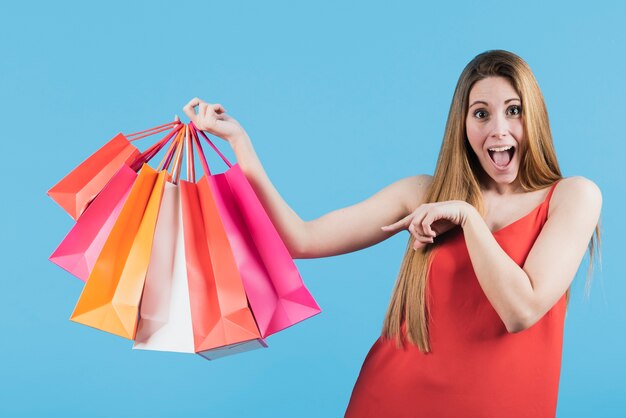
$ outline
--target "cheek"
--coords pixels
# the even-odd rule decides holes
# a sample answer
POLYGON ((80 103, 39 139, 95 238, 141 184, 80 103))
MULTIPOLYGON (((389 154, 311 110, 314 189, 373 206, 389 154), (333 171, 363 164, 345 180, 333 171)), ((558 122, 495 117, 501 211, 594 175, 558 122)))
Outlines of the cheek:
POLYGON ((469 121, 466 124, 466 134, 471 146, 475 153, 480 154, 481 145, 483 141, 484 136, 481 128, 476 124, 469 121))
POLYGON ((523 124, 521 119, 520 119, 514 124, 513 129, 513 134, 516 139, 521 143, 524 139, 524 131, 523 124))
MULTIPOLYGON (((524 128, 521 120, 516 120, 515 123, 510 124, 510 132, 513 137, 520 147, 525 141, 524 128)), ((519 157, 519 152, 515 152, 515 157, 519 157)), ((518 149, 519 151, 519 146, 518 149)))

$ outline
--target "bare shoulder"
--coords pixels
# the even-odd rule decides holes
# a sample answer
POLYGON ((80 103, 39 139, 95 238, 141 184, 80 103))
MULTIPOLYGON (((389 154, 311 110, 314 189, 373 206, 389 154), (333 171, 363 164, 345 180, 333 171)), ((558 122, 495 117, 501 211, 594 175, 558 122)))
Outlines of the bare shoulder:
POLYGON ((397 182, 395 184, 401 196, 401 200, 406 209, 409 213, 415 210, 419 206, 424 203, 427 192, 429 187, 432 182, 433 176, 426 174, 421 174, 403 178, 397 182))
POLYGON ((591 180, 582 176, 574 176, 563 178, 556 187, 550 203, 550 212, 552 212, 560 207, 565 208, 572 208, 576 207, 579 210, 589 212, 589 216, 593 216, 600 211, 602 204, 602 195, 599 187, 591 180))

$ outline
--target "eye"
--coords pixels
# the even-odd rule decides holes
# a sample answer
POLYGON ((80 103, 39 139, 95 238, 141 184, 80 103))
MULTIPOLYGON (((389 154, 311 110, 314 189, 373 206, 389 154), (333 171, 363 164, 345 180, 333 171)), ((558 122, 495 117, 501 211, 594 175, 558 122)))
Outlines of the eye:
POLYGON ((475 118, 480 119, 485 119, 483 118, 487 117, 487 112, 483 109, 479 109, 475 111, 474 112, 473 114, 475 118))
POLYGON ((518 105, 511 105, 507 110, 508 114, 515 116, 517 116, 521 114, 521 107, 518 105))

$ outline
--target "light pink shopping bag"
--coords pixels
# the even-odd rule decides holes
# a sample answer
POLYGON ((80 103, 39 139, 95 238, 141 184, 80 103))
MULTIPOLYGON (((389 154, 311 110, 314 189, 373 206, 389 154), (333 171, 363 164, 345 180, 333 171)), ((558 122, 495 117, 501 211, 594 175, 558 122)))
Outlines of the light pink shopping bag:
MULTIPOLYGON (((176 159, 171 177, 165 186, 158 215, 139 313, 139 320, 133 348, 136 349, 190 353, 195 353, 190 304, 181 208, 178 182, 183 153, 179 151, 175 158, 172 147, 163 161, 167 168, 172 159, 176 159)), ((186 142, 188 129, 181 130, 186 142)), ((183 145, 183 139, 177 137, 176 141, 183 145)))
POLYGON ((195 353, 190 304, 181 208, 178 185, 168 182, 165 187, 157 222, 149 265, 140 308, 140 318, 133 348, 137 349, 191 353, 195 353))

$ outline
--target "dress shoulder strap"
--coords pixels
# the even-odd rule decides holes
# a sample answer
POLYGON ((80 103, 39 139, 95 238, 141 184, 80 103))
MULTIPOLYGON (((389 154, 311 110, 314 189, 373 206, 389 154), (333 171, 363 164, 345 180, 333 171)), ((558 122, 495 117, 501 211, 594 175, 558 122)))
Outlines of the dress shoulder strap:
POLYGON ((549 203, 551 199, 553 193, 557 185, 562 179, 558 179, 560 180, 555 181, 550 188, 545 200, 546 212, 546 214, 549 209, 549 203))

